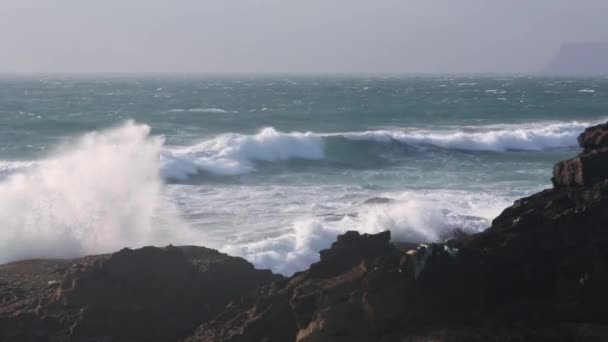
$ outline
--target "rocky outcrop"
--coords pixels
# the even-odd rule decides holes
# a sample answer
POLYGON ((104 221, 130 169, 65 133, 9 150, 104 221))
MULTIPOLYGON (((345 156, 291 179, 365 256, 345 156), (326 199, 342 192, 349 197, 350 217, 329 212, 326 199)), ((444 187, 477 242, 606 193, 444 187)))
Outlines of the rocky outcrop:
POLYGON ((608 123, 604 123, 586 129, 583 133, 579 135, 578 140, 579 145, 584 149, 584 152, 589 152, 595 149, 600 149, 608 147, 608 123))
POLYGON ((22 279, 22 285, 12 288, 17 293, 30 289, 26 296, 5 299, 0 311, 0 340, 15 341, 44 341, 48 340, 69 341, 171 341, 189 335, 197 326, 221 312, 229 302, 267 283, 280 278, 267 271, 255 270, 251 264, 240 258, 231 257, 210 249, 199 247, 170 247, 163 248, 147 247, 135 250, 126 249, 110 255, 88 257, 70 262, 59 261, 56 267, 45 270, 38 261, 29 262, 38 268, 33 272, 28 272, 21 264, 10 264, 2 268, 3 279, 22 279), (48 282, 43 286, 34 276, 48 282))
POLYGON ((578 138, 579 145, 584 149, 582 153, 572 159, 560 162, 554 166, 552 181, 555 187, 589 186, 608 177, 608 124, 602 124, 586 129, 578 138))
POLYGON ((608 161, 605 153, 608 124, 586 130, 578 139, 584 152, 572 159, 558 164, 554 171, 554 187, 517 201, 498 216, 486 231, 471 235, 454 232, 446 242, 421 245, 390 243, 390 231, 372 235, 346 232, 330 248, 320 252, 320 260, 305 271, 284 279, 265 271, 257 271, 246 261, 200 247, 143 248, 70 261, 33 261, 0 266, 0 341, 156 341, 219 342, 427 341, 608 341, 608 174, 603 167, 608 161))

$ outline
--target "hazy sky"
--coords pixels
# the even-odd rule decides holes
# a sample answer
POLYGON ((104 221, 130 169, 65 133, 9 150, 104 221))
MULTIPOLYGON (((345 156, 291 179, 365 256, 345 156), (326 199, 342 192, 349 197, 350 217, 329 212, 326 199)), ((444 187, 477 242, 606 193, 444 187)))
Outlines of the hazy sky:
POLYGON ((547 63, 563 42, 608 40, 608 0, 163 0, 0 0, 0 72, 9 72, 341 72, 518 72, 535 71, 547 63))

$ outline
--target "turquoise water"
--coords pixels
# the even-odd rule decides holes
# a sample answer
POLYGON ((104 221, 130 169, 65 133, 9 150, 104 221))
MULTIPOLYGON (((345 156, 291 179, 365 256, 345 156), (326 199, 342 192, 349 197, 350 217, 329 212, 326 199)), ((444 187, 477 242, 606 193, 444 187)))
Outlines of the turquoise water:
POLYGON ((0 79, 0 205, 11 210, 0 214, 0 222, 3 226, 0 261, 36 256, 68 256, 149 244, 184 243, 204 244, 245 257, 257 264, 286 274, 305 267, 340 233, 349 228, 369 232, 391 229, 395 238, 422 241, 436 240, 456 226, 473 232, 483 230, 494 216, 515 199, 549 186, 551 167, 555 162, 577 153, 576 136, 587 126, 608 119, 608 78, 461 77, 263 76, 113 76, 3 75, 0 79), (389 205, 367 205, 362 202, 375 196, 394 199, 389 205))

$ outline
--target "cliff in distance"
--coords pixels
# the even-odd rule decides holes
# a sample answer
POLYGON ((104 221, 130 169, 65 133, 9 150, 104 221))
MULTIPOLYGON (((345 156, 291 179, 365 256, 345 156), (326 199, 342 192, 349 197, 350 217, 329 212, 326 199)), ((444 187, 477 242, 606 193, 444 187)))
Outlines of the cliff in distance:
POLYGON ((486 231, 470 236, 459 235, 448 242, 419 245, 391 243, 389 231, 374 235, 362 235, 352 231, 339 236, 331 248, 320 252, 320 260, 305 271, 286 278, 253 267, 247 261, 201 247, 151 247, 71 260, 31 260, 0 266, 0 341, 197 341, 214 342, 421 341, 608 341, 608 150, 608 123, 587 129, 578 139, 583 151, 575 158, 558 163, 554 168, 553 187, 517 201, 498 216, 486 231))
POLYGON ((553 59, 540 73, 553 76, 593 76, 608 75, 608 42, 597 42, 593 43, 572 43, 562 45, 553 59))

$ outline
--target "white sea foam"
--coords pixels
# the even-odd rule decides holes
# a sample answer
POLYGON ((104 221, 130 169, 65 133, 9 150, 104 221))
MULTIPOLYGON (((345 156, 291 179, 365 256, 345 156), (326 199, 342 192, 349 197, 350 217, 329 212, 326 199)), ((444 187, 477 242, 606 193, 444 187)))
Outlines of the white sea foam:
POLYGON ((10 175, 0 183, 0 263, 18 259, 40 257, 69 257, 92 253, 111 252, 127 246, 135 247, 150 244, 161 244, 190 242, 189 230, 183 225, 175 212, 171 203, 163 199, 162 192, 163 187, 159 172, 160 162, 158 156, 162 147, 162 139, 149 137, 149 127, 130 122, 118 128, 102 132, 95 132, 85 135, 74 145, 41 162, 37 167, 24 169, 10 175))
POLYGON ((228 111, 224 109, 218 108, 192 108, 187 111, 192 112, 211 113, 220 113, 218 114, 224 113, 228 113, 228 111))
POLYGON ((581 93, 595 93, 595 90, 593 89, 582 89, 577 92, 581 93))
POLYGON ((497 89, 489 89, 484 91, 486 92, 484 93, 491 94, 506 94, 507 92, 508 91, 497 89))
POLYGON ((409 192, 398 194, 388 194, 397 200, 394 203, 357 207, 358 215, 345 215, 340 220, 327 220, 323 217, 303 218, 295 220, 289 232, 280 236, 243 243, 228 243, 221 250, 230 254, 243 256, 261 268, 270 268, 277 272, 288 275, 306 268, 312 263, 319 260, 318 251, 330 247, 338 235, 350 230, 354 230, 364 233, 376 233, 389 229, 392 233, 392 241, 405 241, 422 243, 436 241, 457 227, 472 233, 481 231, 489 226, 491 219, 510 203, 508 200, 485 194, 473 194, 462 192, 438 191, 432 194, 409 192), (470 216, 466 214, 474 214, 479 216, 470 216))

